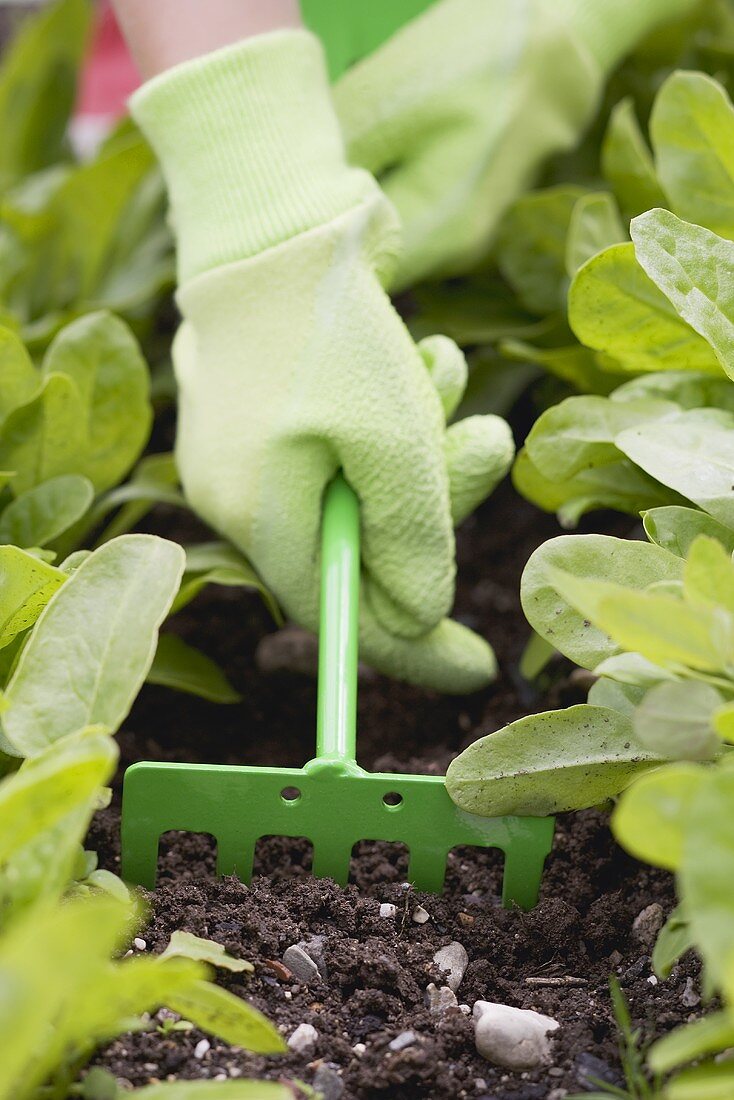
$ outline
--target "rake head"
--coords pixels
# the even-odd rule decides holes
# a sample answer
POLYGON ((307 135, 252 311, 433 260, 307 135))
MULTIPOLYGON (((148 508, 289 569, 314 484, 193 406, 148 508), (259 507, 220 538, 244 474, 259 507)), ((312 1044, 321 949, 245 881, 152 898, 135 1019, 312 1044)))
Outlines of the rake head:
POLYGON ((503 903, 529 908, 536 902, 545 858, 553 842, 553 818, 484 818, 461 811, 451 802, 442 777, 366 772, 356 762, 356 729, 359 575, 359 511, 356 496, 341 477, 336 477, 326 492, 322 538, 322 569, 316 757, 300 769, 142 762, 129 767, 124 779, 122 817, 122 877, 150 888, 154 887, 160 835, 172 830, 209 833, 218 841, 217 870, 249 882, 257 839, 269 835, 308 838, 314 846, 313 874, 346 885, 353 846, 362 839, 402 842, 409 848, 409 878, 420 891, 441 891, 447 855, 454 846, 468 845, 499 848, 505 853, 503 903))
POLYGON ((365 839, 404 843, 409 851, 408 878, 418 890, 439 892, 443 887, 447 855, 454 846, 465 845, 499 848, 505 853, 502 903, 529 909, 535 904, 545 859, 552 844, 553 820, 548 818, 483 818, 463 812, 450 801, 442 777, 366 772, 356 765, 315 759, 301 769, 260 768, 241 766, 141 763, 131 766, 125 777, 123 810, 122 877, 150 888, 154 888, 160 835, 172 829, 212 834, 217 842, 217 872, 250 881, 257 840, 266 835, 305 837, 313 843, 313 874, 346 885, 353 845, 365 839))

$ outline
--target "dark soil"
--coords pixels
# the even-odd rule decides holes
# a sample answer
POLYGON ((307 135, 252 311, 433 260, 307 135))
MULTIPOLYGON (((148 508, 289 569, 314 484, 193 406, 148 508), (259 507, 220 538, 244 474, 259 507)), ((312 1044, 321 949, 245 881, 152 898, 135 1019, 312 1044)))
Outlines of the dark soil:
MULTIPOLYGON (((416 894, 405 881, 405 854, 388 845, 365 841, 353 858, 353 884, 345 888, 308 876, 309 844, 277 837, 260 843, 252 886, 212 877, 213 847, 208 837, 172 835, 162 844, 158 890, 152 895, 146 950, 162 951, 175 928, 209 937, 256 965, 253 976, 220 975, 223 984, 246 997, 290 1036, 298 1023, 311 1023, 320 1034, 313 1050, 276 1059, 251 1056, 213 1040, 202 1055, 199 1031, 126 1035, 101 1053, 97 1062, 134 1087, 154 1080, 249 1076, 313 1081, 333 1098, 475 1097, 553 1100, 592 1088, 591 1077, 622 1083, 608 984, 610 973, 618 976, 631 1007, 632 1018, 647 1040, 688 1019, 695 1008, 698 966, 689 955, 664 984, 650 975, 651 941, 642 942, 631 926, 636 916, 654 901, 667 913, 675 902, 670 877, 637 864, 613 844, 604 813, 587 811, 560 819, 538 907, 529 914, 501 909, 498 899, 501 865, 497 854, 466 850, 451 854, 444 896, 416 894), (552 1065, 542 1072, 512 1074, 488 1064, 475 1052, 472 1020, 456 1008, 432 1016, 426 1004, 426 985, 441 978, 431 960, 437 949, 455 939, 463 944, 471 960, 457 996, 463 1006, 482 999, 538 1010, 558 1019, 552 1065), (320 978, 299 985, 281 962, 285 949, 312 934, 324 937, 319 953, 320 978), (394 1052, 389 1043, 405 1030, 416 1033, 413 1042, 394 1052), (418 902, 431 914, 424 925, 411 920, 418 902), (396 917, 380 918, 380 902, 395 903, 396 917)), ((460 531, 456 615, 491 639, 501 663, 501 677, 491 689, 466 699, 441 697, 368 674, 360 688, 359 761, 368 768, 442 773, 452 757, 470 742, 531 711, 583 700, 585 687, 562 661, 553 666, 540 694, 521 684, 515 668, 528 632, 518 601, 519 576, 532 548, 559 531, 555 523, 522 501, 506 486, 460 531)), ((174 620, 176 630, 220 662, 244 698, 239 705, 220 707, 158 688, 145 687, 120 737, 123 767, 140 758, 299 766, 313 753, 315 684, 294 673, 264 674, 255 667, 256 644, 273 626, 256 596, 212 588, 174 620)), ((114 804, 94 823, 88 846, 98 849, 103 866, 118 868, 118 811, 114 804)), ((161 516, 155 530, 191 542, 191 528, 174 515, 161 516)), ((606 530, 629 531, 630 522, 611 517, 606 530)))

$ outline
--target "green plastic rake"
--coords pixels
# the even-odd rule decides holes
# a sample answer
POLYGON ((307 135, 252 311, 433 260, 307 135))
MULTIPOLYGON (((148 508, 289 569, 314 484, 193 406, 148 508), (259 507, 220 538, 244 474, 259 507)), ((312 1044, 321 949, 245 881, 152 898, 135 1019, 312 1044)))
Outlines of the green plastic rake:
POLYGON ((353 846, 363 839, 405 843, 409 850, 408 878, 418 890, 438 892, 443 886, 447 854, 457 845, 500 848, 505 854, 502 902, 530 909, 536 902, 545 859, 551 847, 554 825, 553 818, 484 818, 464 812, 451 803, 442 777, 366 772, 355 760, 358 643, 359 551, 359 511, 356 496, 340 476, 326 490, 322 538, 322 576, 317 733, 317 755, 302 768, 269 768, 225 765, 140 762, 129 767, 124 778, 122 817, 122 874, 125 879, 152 889, 155 881, 160 835, 173 829, 212 834, 217 841, 217 873, 250 880, 257 839, 269 835, 309 838, 313 845, 313 874, 346 885, 353 846))

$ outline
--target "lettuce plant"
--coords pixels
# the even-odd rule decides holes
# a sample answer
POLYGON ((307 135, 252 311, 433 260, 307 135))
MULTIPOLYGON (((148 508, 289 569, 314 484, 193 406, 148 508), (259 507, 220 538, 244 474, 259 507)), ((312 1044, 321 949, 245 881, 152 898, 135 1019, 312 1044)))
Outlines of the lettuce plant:
POLYGON ((90 162, 75 163, 66 137, 74 101, 79 70, 87 46, 93 8, 89 0, 60 0, 25 23, 0 64, 0 127, 4 136, 0 159, 0 308, 5 323, 20 330, 35 354, 40 353, 63 325, 81 314, 107 307, 121 314, 137 327, 139 336, 148 333, 152 316, 173 282, 172 244, 164 221, 165 199, 161 180, 148 147, 129 122, 121 125, 90 162))

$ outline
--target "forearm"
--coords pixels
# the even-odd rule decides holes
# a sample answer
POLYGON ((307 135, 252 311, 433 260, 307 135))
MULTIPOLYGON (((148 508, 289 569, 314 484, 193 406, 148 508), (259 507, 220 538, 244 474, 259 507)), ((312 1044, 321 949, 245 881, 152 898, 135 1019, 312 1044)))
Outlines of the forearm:
POLYGON ((230 44, 268 31, 302 26, 298 0, 210 0, 204 6, 200 0, 112 0, 117 16, 143 79, 148 79, 178 64, 230 44))

